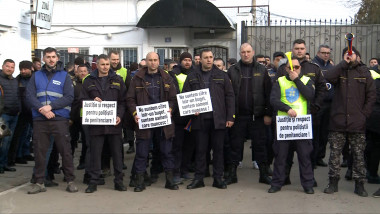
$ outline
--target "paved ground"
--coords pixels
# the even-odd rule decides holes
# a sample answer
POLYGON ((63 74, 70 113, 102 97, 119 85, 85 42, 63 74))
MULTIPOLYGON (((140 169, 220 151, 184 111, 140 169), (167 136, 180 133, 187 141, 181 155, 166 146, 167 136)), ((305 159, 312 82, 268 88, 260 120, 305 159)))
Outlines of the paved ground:
MULTIPOLYGON (((159 181, 141 193, 135 193, 128 187, 128 192, 118 192, 113 189, 112 177, 106 178, 106 186, 98 186, 98 191, 92 194, 84 193, 86 186, 81 183, 83 171, 76 171, 78 188, 81 190, 77 193, 71 193, 65 192, 66 185, 62 180, 62 174, 55 176, 60 186, 52 188, 48 188, 47 192, 34 195, 25 194, 30 187, 29 181, 32 170, 32 163, 22 166, 17 166, 17 172, 0 174, 0 213, 380 213, 380 200, 372 197, 363 198, 353 194, 354 182, 342 180, 339 184, 339 192, 332 195, 323 194, 323 189, 327 184, 327 167, 319 167, 316 171, 316 178, 319 185, 315 190, 315 195, 305 195, 300 184, 297 166, 293 167, 291 177, 292 185, 284 187, 279 193, 271 194, 266 193, 270 186, 258 183, 258 170, 252 169, 248 144, 246 144, 244 166, 238 170, 239 183, 231 185, 225 190, 221 190, 211 187, 212 178, 205 178, 206 187, 194 190, 186 190, 187 182, 180 186, 180 191, 172 191, 164 189, 164 176, 160 175, 159 181)), ((133 155, 126 155, 126 162, 128 166, 124 183, 128 184, 133 155)), ((380 185, 366 184, 366 189, 370 195, 378 189, 380 185)), ((345 168, 341 174, 345 174, 345 168)))

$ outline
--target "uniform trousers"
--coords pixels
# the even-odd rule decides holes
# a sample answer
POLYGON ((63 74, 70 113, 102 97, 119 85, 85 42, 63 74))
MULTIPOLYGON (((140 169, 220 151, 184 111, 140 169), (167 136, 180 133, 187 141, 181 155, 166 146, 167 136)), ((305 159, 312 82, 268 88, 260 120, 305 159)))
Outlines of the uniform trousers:
POLYGON ((202 129, 198 129, 194 131, 196 138, 196 143, 195 166, 195 179, 200 180, 204 179, 206 168, 207 162, 206 157, 208 151, 209 153, 209 145, 211 145, 212 152, 213 156, 213 178, 222 178, 224 169, 224 165, 223 152, 224 145, 225 129, 215 129, 214 123, 214 119, 206 119, 202 121, 203 123, 202 129))
POLYGON ((263 163, 267 163, 267 145, 266 128, 264 124, 263 118, 256 118, 254 122, 252 116, 239 116, 235 118, 235 122, 231 129, 231 137, 230 141, 231 151, 231 159, 233 165, 238 166, 240 161, 243 159, 242 154, 244 147, 244 139, 246 135, 248 129, 249 137, 251 138, 254 155, 254 159, 260 164, 263 163))
POLYGON ((163 167, 165 171, 172 171, 174 168, 174 157, 172 151, 172 139, 166 139, 164 132, 162 128, 152 128, 150 133, 151 139, 142 139, 136 138, 136 154, 134 162, 134 168, 137 174, 141 174, 145 173, 146 169, 149 151, 151 147, 151 143, 153 142, 153 137, 155 136, 159 137, 159 145, 160 157, 163 167))
POLYGON ((101 157, 103 145, 108 145, 112 158, 113 162, 114 174, 115 178, 114 179, 114 183, 122 184, 123 180, 123 174, 122 170, 123 166, 122 159, 122 152, 121 148, 122 142, 122 138, 121 134, 107 134, 105 135, 90 135, 90 168, 89 172, 90 178, 90 184, 95 184, 99 183, 101 172, 101 157))
POLYGON ((287 161, 289 147, 294 146, 296 149, 299 165, 300 176, 301 184, 304 188, 309 188, 313 187, 314 182, 313 180, 314 176, 311 161, 310 155, 313 149, 312 140, 305 140, 277 141, 277 139, 273 145, 274 155, 275 153, 274 167, 272 181, 271 185, 277 187, 282 187, 286 178, 286 159, 287 161))

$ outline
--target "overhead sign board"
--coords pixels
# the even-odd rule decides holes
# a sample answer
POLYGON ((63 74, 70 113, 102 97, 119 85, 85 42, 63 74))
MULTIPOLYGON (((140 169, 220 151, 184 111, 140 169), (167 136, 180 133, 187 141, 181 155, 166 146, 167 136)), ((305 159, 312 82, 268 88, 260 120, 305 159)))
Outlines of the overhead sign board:
POLYGON ((36 12, 34 20, 34 25, 38 27, 50 30, 51 26, 53 11, 54 0, 37 0, 36 8, 36 12))

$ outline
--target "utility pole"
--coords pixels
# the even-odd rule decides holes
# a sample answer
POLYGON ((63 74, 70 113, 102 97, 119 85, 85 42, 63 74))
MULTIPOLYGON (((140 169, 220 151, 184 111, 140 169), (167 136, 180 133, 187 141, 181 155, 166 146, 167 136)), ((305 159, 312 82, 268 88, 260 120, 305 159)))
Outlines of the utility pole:
POLYGON ((256 0, 252 0, 252 10, 251 8, 252 17, 253 25, 255 25, 256 21, 256 7, 257 3, 256 5, 256 0))

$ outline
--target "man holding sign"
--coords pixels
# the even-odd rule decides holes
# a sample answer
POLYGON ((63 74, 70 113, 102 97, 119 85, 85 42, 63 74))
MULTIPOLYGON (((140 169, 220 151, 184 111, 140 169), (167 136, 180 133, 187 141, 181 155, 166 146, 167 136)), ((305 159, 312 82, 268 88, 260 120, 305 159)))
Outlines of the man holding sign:
POLYGON ((144 178, 150 145, 155 135, 160 141, 160 150, 162 159, 162 163, 166 174, 166 181, 165 188, 173 190, 178 190, 178 186, 173 182, 174 157, 172 153, 172 140, 174 136, 174 124, 163 122, 164 126, 158 127, 156 125, 155 118, 159 119, 166 116, 161 114, 160 106, 164 107, 168 106, 162 102, 168 102, 170 113, 176 104, 176 88, 172 78, 166 72, 159 68, 159 58, 157 53, 151 52, 148 53, 146 58, 147 66, 138 71, 133 78, 127 94, 127 106, 129 111, 134 117, 136 123, 135 127, 136 137, 136 154, 134 162, 134 166, 136 173, 136 178, 134 192, 140 192, 145 189, 144 178), (149 118, 144 118, 144 122, 138 115, 137 110, 141 113, 143 111, 149 111, 149 114, 153 115, 149 118), (150 107, 141 107, 149 104, 160 104, 150 107), (147 128, 151 125, 157 128, 147 128), (151 123, 146 123, 146 120, 151 121, 151 123), (138 123, 144 123, 144 126, 138 123))
MULTIPOLYGON (((97 69, 90 74, 83 82, 83 96, 85 100, 93 100, 99 102, 98 106, 104 101, 116 101, 117 105, 117 109, 115 123, 110 120, 109 122, 114 124, 104 125, 93 125, 89 124, 90 140, 90 171, 89 169, 90 181, 85 193, 94 193, 97 189, 97 185, 99 182, 101 173, 101 157, 103 146, 106 140, 109 146, 113 160, 114 176, 115 174, 114 185, 114 189, 120 191, 126 191, 126 188, 123 184, 123 174, 122 170, 123 166, 122 159, 122 132, 121 119, 123 116, 125 109, 125 97, 126 89, 122 77, 118 76, 114 71, 110 69, 110 58, 106 55, 102 54, 97 57, 97 69)), ((83 115, 88 115, 84 108, 83 110, 83 115)), ((111 103, 109 106, 112 107, 111 103)))
MULTIPOLYGON (((314 90, 313 81, 308 77, 301 74, 301 68, 299 60, 293 56, 286 66, 287 75, 280 77, 273 86, 271 93, 270 101, 276 111, 278 110, 277 116, 282 116, 286 115, 293 118, 301 115, 305 115, 309 113, 309 108, 310 102, 314 97, 314 90)), ((281 140, 277 139, 273 146, 275 156, 273 176, 270 189, 267 191, 270 193, 274 193, 280 191, 285 181, 286 175, 285 171, 286 167, 286 163, 289 147, 293 142, 295 144, 300 167, 301 183, 306 194, 314 194, 313 185, 314 181, 313 180, 314 177, 312 168, 310 155, 313 148, 311 139, 304 140, 281 140)))
POLYGON ((231 82, 226 73, 213 65, 214 58, 211 50, 206 49, 201 52, 201 63, 199 69, 189 74, 186 80, 183 88, 183 92, 199 90, 208 88, 210 92, 213 111, 200 114, 197 112, 192 119, 192 130, 194 130, 196 137, 195 175, 195 178, 191 184, 187 186, 187 189, 192 189, 204 187, 203 179, 205 175, 206 167, 206 155, 210 144, 213 151, 213 176, 214 178, 213 187, 224 189, 228 188, 222 179, 224 169, 223 152, 225 129, 233 126, 235 114, 235 98, 231 82))

